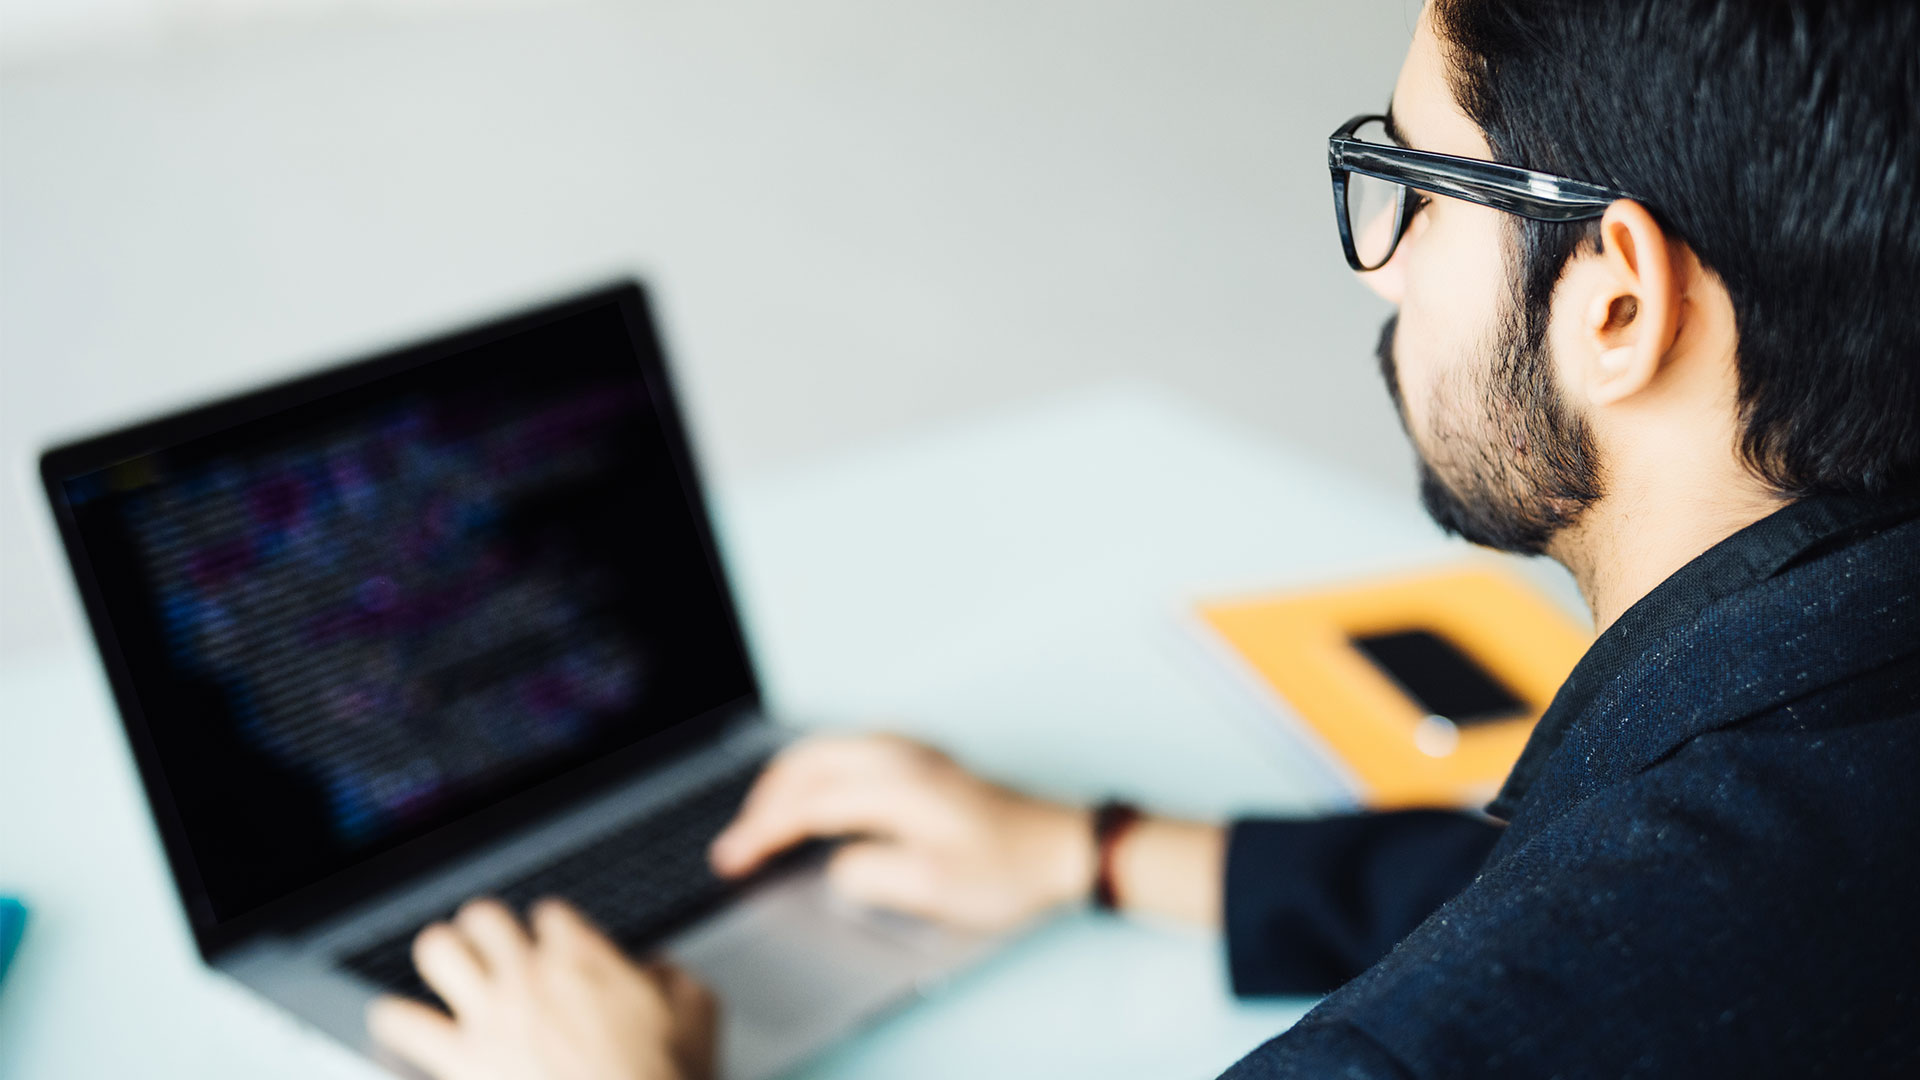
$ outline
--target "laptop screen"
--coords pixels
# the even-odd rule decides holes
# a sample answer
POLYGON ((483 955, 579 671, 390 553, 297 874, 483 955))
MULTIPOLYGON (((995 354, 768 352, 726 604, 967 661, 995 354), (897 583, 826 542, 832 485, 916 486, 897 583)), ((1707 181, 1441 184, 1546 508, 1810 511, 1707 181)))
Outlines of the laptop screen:
POLYGON ((386 359, 390 372, 58 481, 96 587, 96 624, 105 615, 200 885, 201 917, 221 923, 677 724, 753 698, 754 683, 706 529, 656 355, 635 293, 639 343, 617 296, 418 363, 386 359), (658 394, 641 372, 643 358, 654 367, 658 394))

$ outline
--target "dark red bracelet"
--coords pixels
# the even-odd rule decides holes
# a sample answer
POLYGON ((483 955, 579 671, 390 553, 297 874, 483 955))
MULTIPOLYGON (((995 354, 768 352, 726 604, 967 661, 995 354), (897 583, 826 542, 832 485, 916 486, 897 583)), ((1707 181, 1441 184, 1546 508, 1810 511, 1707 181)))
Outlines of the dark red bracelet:
POLYGON ((1091 900, 1096 909, 1108 911, 1118 910, 1120 903, 1115 880, 1115 855, 1119 842, 1142 817, 1140 810, 1131 804, 1110 800, 1096 807, 1092 819, 1092 830, 1096 853, 1096 869, 1091 900))

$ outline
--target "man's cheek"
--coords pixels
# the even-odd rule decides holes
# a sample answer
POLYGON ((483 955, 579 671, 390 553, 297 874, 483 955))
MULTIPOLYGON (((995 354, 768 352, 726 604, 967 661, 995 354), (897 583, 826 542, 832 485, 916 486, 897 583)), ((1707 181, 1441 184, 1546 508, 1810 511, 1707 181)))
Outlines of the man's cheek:
POLYGON ((1393 346, 1393 365, 1401 411, 1411 432, 1418 434, 1427 431, 1433 395, 1432 359, 1419 336, 1415 324, 1411 326, 1403 322, 1393 346))

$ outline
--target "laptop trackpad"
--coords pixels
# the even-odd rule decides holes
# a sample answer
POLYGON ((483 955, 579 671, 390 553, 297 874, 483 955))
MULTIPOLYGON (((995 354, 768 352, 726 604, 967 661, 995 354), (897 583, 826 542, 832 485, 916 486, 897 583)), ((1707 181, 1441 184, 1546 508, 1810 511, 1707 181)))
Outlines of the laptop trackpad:
POLYGON ((953 933, 918 921, 862 911, 830 895, 823 874, 816 870, 784 877, 675 939, 665 951, 714 990, 722 1004, 721 1068, 728 1080, 760 1080, 782 1073, 889 1008, 902 1004, 924 986, 981 954, 990 942, 979 936, 953 933))

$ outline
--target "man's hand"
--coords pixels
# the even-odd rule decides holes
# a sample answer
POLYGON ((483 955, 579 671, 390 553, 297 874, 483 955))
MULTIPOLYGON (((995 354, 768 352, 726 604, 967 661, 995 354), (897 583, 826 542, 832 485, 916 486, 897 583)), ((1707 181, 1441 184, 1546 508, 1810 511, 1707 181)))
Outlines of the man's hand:
POLYGON ((369 1030, 377 1042, 438 1080, 711 1080, 714 1074, 715 1004, 705 990, 676 969, 637 966, 573 907, 557 900, 542 901, 531 911, 531 933, 504 905, 488 899, 466 904, 452 921, 427 927, 414 941, 414 958, 423 980, 449 1005, 452 1016, 418 1002, 392 996, 381 997, 368 1011, 369 1030))
POLYGON ((901 738, 885 736, 811 738, 780 754, 757 781, 737 818, 713 844, 711 856, 715 871, 725 876, 744 875, 781 850, 813 837, 851 837, 828 865, 829 880, 839 893, 855 901, 983 930, 1011 927, 1053 906, 1085 895, 1090 888, 1096 861, 1087 811, 1031 798, 974 777, 939 752, 901 738))

